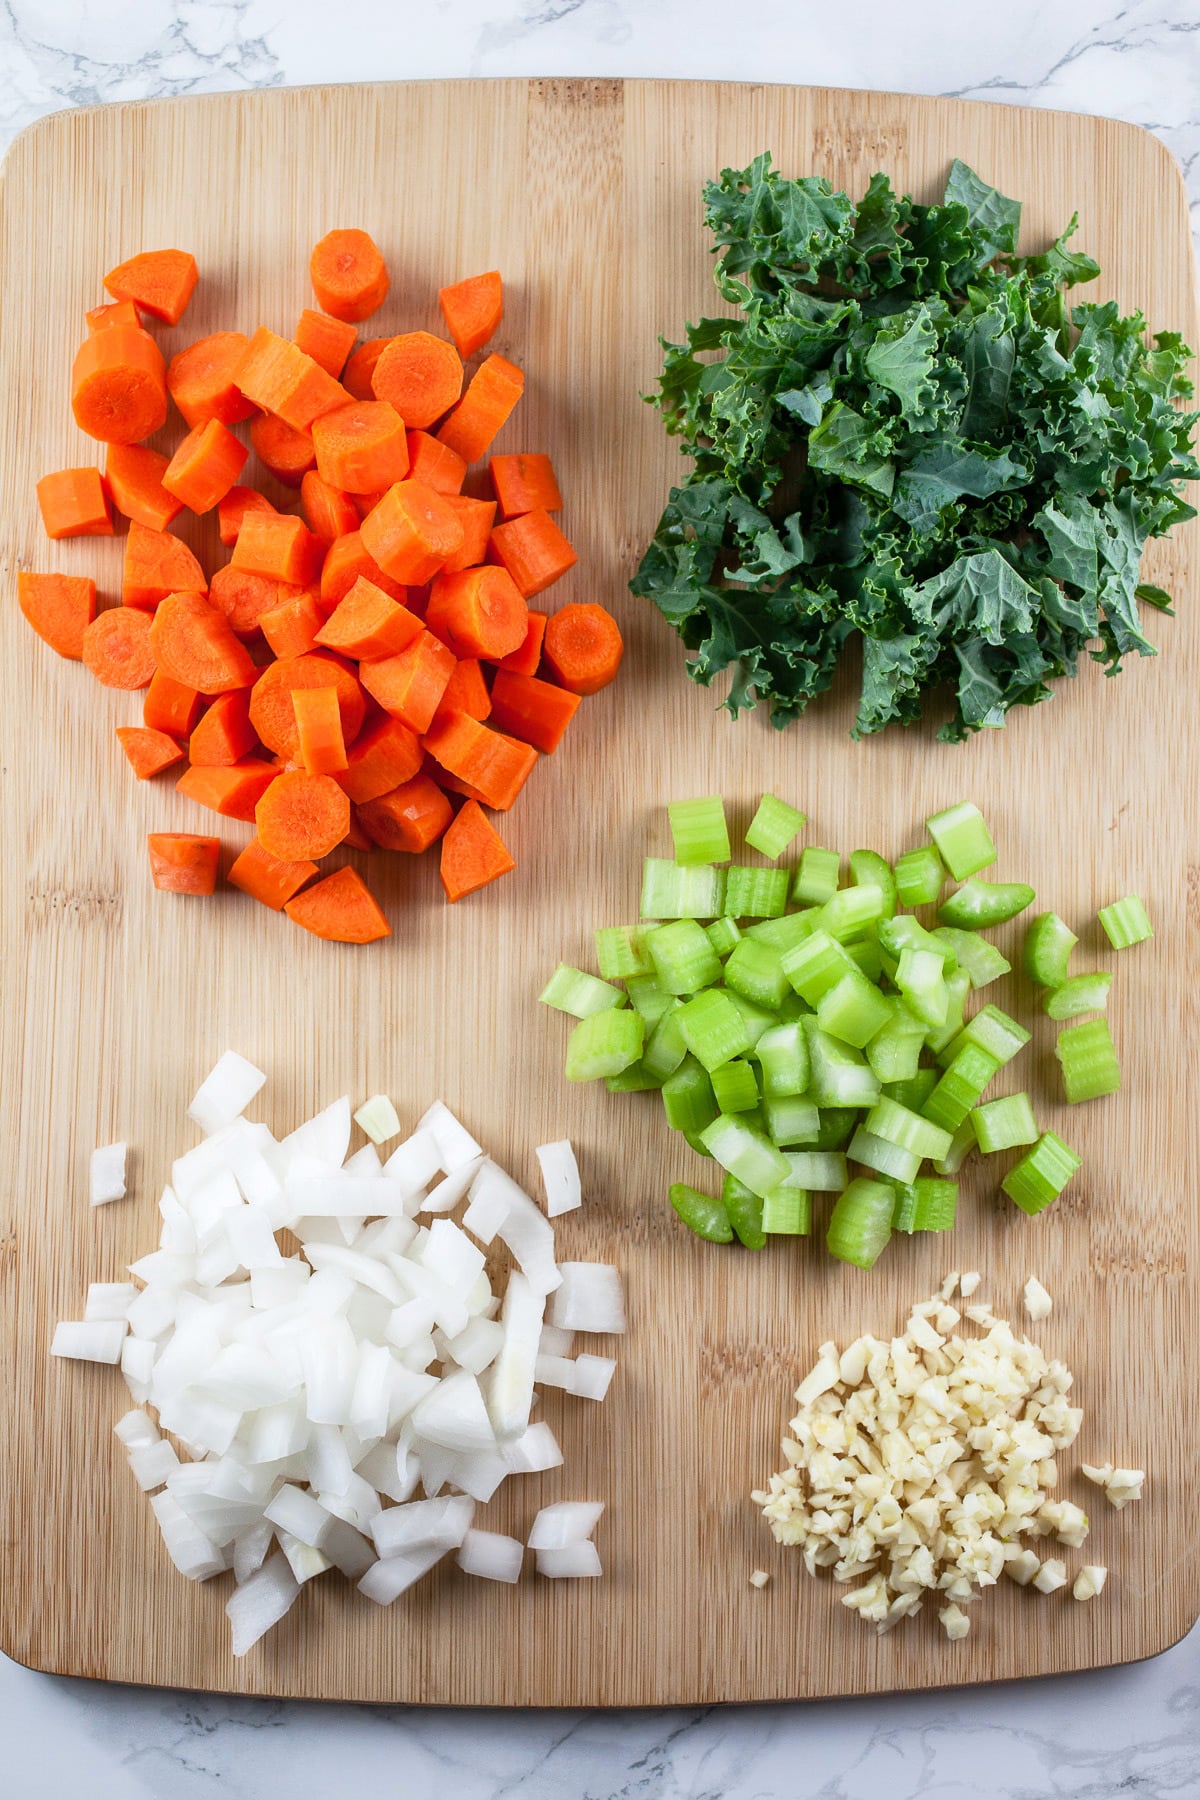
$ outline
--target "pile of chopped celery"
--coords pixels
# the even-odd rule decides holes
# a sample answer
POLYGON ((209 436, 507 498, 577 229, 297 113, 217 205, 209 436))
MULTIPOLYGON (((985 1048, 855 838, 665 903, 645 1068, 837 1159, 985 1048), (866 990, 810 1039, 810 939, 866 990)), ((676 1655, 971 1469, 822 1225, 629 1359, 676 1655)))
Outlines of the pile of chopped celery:
MULTIPOLYGON (((889 862, 870 849, 851 853, 849 885, 841 886, 839 853, 808 845, 794 867, 734 864, 723 800, 709 796, 669 805, 674 857, 645 859, 639 923, 596 930, 598 976, 560 964, 539 999, 577 1019, 567 1047, 566 1074, 571 1081, 605 1080, 611 1092, 659 1091, 669 1125, 724 1172, 719 1194, 676 1182, 668 1197, 682 1221, 704 1239, 761 1248, 771 1235, 809 1235, 813 1193, 835 1196, 826 1226, 826 1247, 839 1259, 869 1270, 895 1231, 946 1231, 955 1221, 958 1171, 968 1154, 1021 1150, 999 1185, 1023 1212, 1036 1215, 1060 1195, 1081 1161, 1053 1131, 1040 1131, 1027 1092, 984 1098, 994 1078, 1029 1043, 1030 1031, 992 1003, 967 1014, 970 997, 1010 970, 1010 962, 982 932, 1016 917, 1036 899, 1032 886, 979 879, 998 854, 980 810, 964 801, 928 819, 930 841, 889 862), (936 918, 923 925, 911 909, 936 907, 936 918), (941 900, 948 875, 961 885, 941 900)), ((1045 1010, 1055 1020, 1104 1010, 1111 974, 1067 975, 1075 936, 1054 912, 1036 916, 1025 935, 1025 972, 1046 991, 1045 1010)), ((1106 1021, 1096 1018, 1064 1028, 1057 1041, 1066 1098, 1075 1102, 1117 1090, 1121 1077, 1106 1021)), ((767 794, 746 833, 747 845, 780 859, 806 823, 804 814, 767 794)), ((1154 935, 1140 900, 1133 895, 1099 914, 1117 949, 1154 935)))

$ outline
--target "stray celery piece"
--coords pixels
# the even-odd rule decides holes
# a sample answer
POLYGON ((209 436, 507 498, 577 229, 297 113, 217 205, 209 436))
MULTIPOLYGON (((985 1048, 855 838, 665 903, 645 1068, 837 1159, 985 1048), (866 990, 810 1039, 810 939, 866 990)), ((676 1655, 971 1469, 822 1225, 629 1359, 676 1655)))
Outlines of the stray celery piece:
POLYGON ((761 920, 746 927, 742 935, 755 941, 767 943, 782 951, 793 947, 813 933, 817 928, 818 908, 813 907, 774 919, 761 920))
POLYGON ((595 939, 598 965, 602 976, 609 980, 619 980, 652 974, 652 965, 644 948, 645 925, 596 928, 595 939))
POLYGON ((925 1039, 926 1045, 935 1055, 953 1040, 964 1028, 964 1007, 971 985, 966 970, 959 969, 946 976, 945 983, 947 994, 947 1015, 942 1025, 929 1027, 925 1039))
POLYGON ((980 810, 969 802, 961 802, 927 819, 926 825, 942 858, 954 879, 959 882, 995 862, 998 854, 980 810))
POLYGON ((1002 1097, 973 1110, 969 1116, 974 1130, 979 1149, 986 1154, 1035 1143, 1039 1134, 1028 1093, 1022 1092, 1015 1095, 1002 1097))
POLYGON ((820 1131, 814 1149, 824 1151, 843 1150, 847 1145, 854 1131, 858 1117, 858 1108, 822 1106, 820 1110, 820 1131))
POLYGON ((905 949, 925 951, 943 957, 945 974, 953 972, 957 965, 957 957, 953 946, 924 927, 912 915, 902 914, 890 920, 881 920, 876 927, 876 936, 881 947, 893 960, 897 961, 905 949))
POLYGON ((892 1188, 886 1184, 858 1177, 845 1189, 836 1202, 828 1226, 826 1240, 827 1248, 835 1258, 866 1270, 871 1269, 890 1239, 894 1197, 892 1188))
POLYGON ((639 1014, 628 1009, 610 1010, 583 1018, 573 1030, 568 1041, 565 1070, 567 1080, 579 1082, 617 1075, 638 1061, 642 1054, 644 1037, 644 1022, 639 1014))
POLYGON ((944 961, 940 951, 906 949, 901 951, 895 980, 910 1011, 929 1026, 938 1027, 945 1024, 949 1009, 949 997, 944 975, 944 961))
POLYGON ((966 1044, 976 1044, 994 1057, 998 1064, 1004 1064, 1012 1060, 1030 1039, 1030 1032, 1017 1021, 992 1004, 988 1004, 969 1020, 958 1035, 939 1054, 939 1060, 949 1065, 966 1044))
POLYGON ((808 1235, 811 1231, 811 1199, 806 1191, 797 1187, 779 1186, 763 1197, 762 1228, 766 1235, 808 1235))
POLYGON ((915 1180, 922 1158, 915 1152, 877 1136, 862 1125, 858 1125, 846 1150, 849 1160, 859 1163, 885 1177, 905 1184, 915 1180))
POLYGON ((676 1000, 672 1000, 668 1009, 662 1014, 651 1031, 642 1056, 643 1069, 664 1081, 679 1067, 687 1053, 687 1047, 679 1022, 682 1005, 676 1000))
POLYGON ((763 1225, 764 1200, 731 1175, 725 1174, 721 1197, 726 1209, 729 1220, 737 1237, 745 1248, 760 1249, 765 1245, 766 1235, 763 1225))
POLYGON ((797 1021, 771 1027, 761 1035, 753 1051, 761 1069, 763 1095, 766 1100, 804 1094, 809 1082, 809 1059, 807 1041, 803 1029, 797 1021))
POLYGON ((880 916, 889 918, 895 915, 898 897, 896 880, 893 870, 883 857, 868 849, 860 849, 851 853, 849 859, 851 872, 855 883, 861 886, 874 886, 883 893, 884 903, 880 916))
POLYGON ((893 866, 899 905, 911 908, 935 902, 945 881, 947 871, 936 849, 930 844, 904 853, 893 866))
POLYGON ((1060 987, 1046 991, 1043 1003, 1046 1014, 1054 1020, 1066 1020, 1087 1012, 1105 1011, 1113 978, 1111 973, 1097 971, 1068 978, 1060 987))
POLYGON ((791 1170, 783 1155, 758 1128, 741 1118, 721 1115, 700 1134, 701 1143, 721 1166, 762 1198, 787 1181, 791 1170))
POLYGON ((824 905, 837 890, 841 859, 837 852, 809 845, 802 853, 795 877, 792 892, 793 899, 806 905, 824 905))
POLYGON ((847 1184, 846 1156, 840 1152, 805 1148, 785 1152, 792 1171, 791 1180, 803 1189, 820 1192, 841 1192, 847 1184))
POLYGON ((800 1144, 807 1145, 815 1143, 819 1133, 820 1123, 819 1112, 815 1103, 800 1095, 764 1100, 763 1111, 767 1132, 772 1142, 779 1148, 800 1144))
POLYGON ((1027 908, 1036 897, 1033 887, 1023 883, 996 883, 981 881, 971 877, 938 907, 938 920, 942 925, 965 930, 989 929, 1009 920, 1027 908))
POLYGON ((888 1096, 881 1095, 864 1122, 867 1130, 873 1135, 917 1154, 920 1159, 944 1156, 950 1148, 951 1134, 888 1096))
POLYGON ((672 1129, 699 1133, 718 1115, 719 1108, 709 1076, 693 1057, 687 1056, 677 1069, 662 1084, 663 1105, 668 1124, 672 1129))
POLYGON ((1023 960, 1026 973, 1035 984, 1048 987, 1060 987, 1067 978, 1069 956, 1078 939, 1061 918, 1051 910, 1036 916, 1027 926, 1023 949, 1023 960))
POLYGON ((723 967, 726 986, 753 1003, 775 1012, 789 990, 789 982, 784 970, 781 952, 768 945, 748 938, 742 940, 732 951, 723 967))
POLYGON ((742 933, 733 919, 723 915, 704 928, 706 935, 716 954, 722 958, 728 956, 741 940, 742 933))
POLYGON ((937 1174, 944 1176, 954 1175, 958 1172, 967 1156, 978 1148, 970 1113, 953 1132, 950 1149, 946 1156, 933 1161, 933 1166, 937 1174))
POLYGON ((883 974, 883 957, 877 938, 873 936, 868 936, 846 943, 845 949, 863 975, 877 986, 883 974))
POLYGON ((752 1109, 757 1106, 760 1099, 758 1085, 753 1066, 743 1058, 735 1058, 712 1071, 711 1086, 718 1110, 723 1113, 734 1114, 752 1109))
POLYGON ((1112 947, 1119 950, 1153 938, 1154 931, 1140 896, 1132 894, 1098 911, 1099 921, 1112 947))
POLYGON ((558 966, 539 996, 539 1002, 581 1020, 625 1005, 626 996, 623 991, 585 972, 563 963, 558 966))
POLYGON ((874 924, 884 916, 885 896, 882 889, 872 883, 837 890, 820 909, 819 927, 843 944, 861 935, 865 928, 874 924))
POLYGON ((1057 1199, 1071 1178, 1081 1166, 1081 1159, 1053 1131, 1046 1131, 1038 1141, 1008 1172, 1000 1184, 1003 1191, 1028 1215, 1035 1215, 1057 1199))
POLYGON ((972 988, 978 990, 1011 970, 1011 964, 991 941, 972 931, 939 925, 930 935, 943 947, 967 975, 972 988))
POLYGON ((654 975, 627 977, 626 989, 631 1005, 645 1020, 648 1028, 652 1028, 668 1009, 672 1006, 674 998, 663 989, 654 975))
POLYGON ((886 999, 866 977, 855 969, 845 973, 822 998, 817 1008, 817 1018, 821 1029, 841 1041, 861 1050, 891 1017, 891 1010, 886 999))
POLYGON ((867 1061, 872 1071, 882 1083, 912 1079, 917 1074, 927 1026, 910 1012, 898 996, 891 996, 888 1017, 865 1047, 867 1061))
POLYGON ((732 1241, 734 1235, 727 1208, 723 1200, 703 1193, 687 1184, 675 1183, 668 1189, 668 1196, 670 1203, 684 1224, 700 1237, 710 1242, 727 1243, 732 1241))
POLYGON ((769 793, 764 794, 752 821, 745 834, 745 841, 748 846, 773 859, 783 854, 806 822, 806 815, 769 793))
POLYGON ((1100 1018, 1064 1028, 1058 1035, 1055 1053, 1061 1064, 1064 1089, 1067 1101, 1073 1104, 1118 1091, 1121 1085, 1120 1071, 1114 1044, 1106 1020, 1100 1018))
POLYGON ((931 1092, 922 1110, 923 1116, 947 1132, 954 1133, 976 1106, 987 1086, 1001 1065, 999 1059, 973 1041, 963 1044, 931 1092))
POLYGON ((679 1025, 689 1051, 709 1073, 752 1047, 752 1036, 741 1013, 730 994, 719 988, 707 988, 686 1003, 679 1014, 679 1025))
POLYGON ((884 1096, 893 1100, 915 1113, 920 1113, 938 1079, 938 1071, 931 1068, 919 1068, 912 1077, 884 1083, 884 1096))
POLYGON ((913 1183, 900 1189, 897 1193, 892 1223, 893 1229, 909 1233, 920 1231, 943 1231, 951 1228, 955 1221, 958 1188, 955 1182, 919 1176, 913 1183))
POLYGON ((730 859, 731 851, 722 796, 715 795, 690 800, 667 803, 676 863, 684 867, 725 862, 730 859))
POLYGON ((810 1096, 820 1108, 831 1107, 842 1109, 873 1105, 879 1094, 880 1084, 859 1052, 822 1032, 814 1018, 808 1017, 802 1022, 807 1036, 810 1059, 810 1096))
POLYGON ((694 919, 714 919, 723 912, 724 871, 709 865, 682 866, 671 860, 647 857, 644 862, 640 914, 643 920, 694 919))
POLYGON ((646 935, 646 947, 661 986, 673 995, 693 994, 721 979, 721 963, 702 926, 690 919, 681 919, 658 927, 646 935))
POLYGON ((763 1009, 743 995, 730 990, 729 997, 740 1014, 749 1038, 749 1048, 753 1050, 764 1033, 778 1022, 776 1011, 763 1009))
POLYGON ((767 919, 781 917, 786 911, 790 878, 787 869, 732 865, 726 872, 724 913, 731 918, 767 919))
POLYGON ((685 1140, 697 1155, 711 1160, 711 1154, 704 1144, 700 1135, 689 1130, 685 1130, 681 1134, 685 1140))
POLYGON ((857 966, 846 950, 823 930, 818 930, 783 952, 782 968, 793 989, 811 1006, 815 1007, 844 974, 856 970, 857 966))
POLYGON ((610 1093, 654 1091, 662 1087, 662 1079, 647 1070, 640 1059, 618 1074, 606 1077, 606 1087, 610 1093))

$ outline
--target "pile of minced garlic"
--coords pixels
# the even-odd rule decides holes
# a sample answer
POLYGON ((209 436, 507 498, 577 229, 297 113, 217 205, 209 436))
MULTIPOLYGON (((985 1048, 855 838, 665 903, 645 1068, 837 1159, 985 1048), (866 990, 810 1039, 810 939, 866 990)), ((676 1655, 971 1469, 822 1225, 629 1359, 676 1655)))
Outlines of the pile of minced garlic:
MULTIPOLYGON (((1074 1502, 1050 1498, 1058 1479, 1055 1455, 1076 1442, 1084 1414, 1067 1402, 1074 1378, 1068 1368, 993 1314, 987 1304, 966 1304, 979 1286, 979 1273, 949 1274, 937 1295, 913 1307, 903 1335, 889 1341, 863 1335, 840 1353, 833 1341, 820 1346, 817 1363, 795 1391, 799 1409, 781 1446, 787 1467, 754 1495, 779 1543, 800 1546, 809 1574, 831 1567, 836 1581, 854 1585, 841 1602, 883 1633, 920 1609, 927 1591, 942 1597, 938 1617, 950 1639, 966 1637, 971 1624, 963 1608, 1004 1574, 1047 1595, 1068 1584, 1065 1560, 1040 1555, 1021 1539, 1049 1539, 1078 1550, 1088 1536, 1088 1515, 1074 1502), (983 1335, 964 1337, 956 1331, 965 1316, 983 1335)), ((1117 1509, 1141 1497, 1144 1473, 1107 1464, 1081 1468, 1117 1509)), ((1085 1563, 1075 1576, 1072 1592, 1079 1601, 1101 1593, 1107 1568, 1085 1563)), ((1042 1284, 1031 1277, 1023 1296, 1031 1320, 1045 1319, 1052 1303, 1042 1284)))

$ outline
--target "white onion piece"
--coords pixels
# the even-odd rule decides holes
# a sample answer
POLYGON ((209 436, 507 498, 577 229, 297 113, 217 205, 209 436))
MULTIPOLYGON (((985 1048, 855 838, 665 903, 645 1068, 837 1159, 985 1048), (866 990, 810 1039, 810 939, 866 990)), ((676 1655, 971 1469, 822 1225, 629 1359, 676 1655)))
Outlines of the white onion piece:
POLYGON ((524 1275, 515 1271, 510 1276, 501 1312, 504 1342, 490 1370, 488 1411, 496 1439, 501 1443, 515 1441, 526 1432, 532 1403, 536 1361, 545 1305, 544 1296, 536 1293, 524 1275))
POLYGON ((233 1540, 233 1564, 235 1580, 240 1586, 263 1565, 274 1537, 274 1529, 270 1521, 264 1518, 249 1526, 233 1540))
POLYGON ((167 1552, 176 1568, 189 1579, 202 1581, 224 1571, 225 1560, 211 1540, 203 1533, 168 1490, 164 1489, 151 1497, 150 1504, 156 1516, 167 1552))
POLYGON ((535 1560, 538 1573, 544 1576, 557 1579, 567 1578, 572 1579, 598 1577, 603 1573, 599 1555, 594 1543, 589 1540, 583 1540, 558 1549, 546 1549, 537 1552, 535 1560))
POLYGON ((266 1074, 237 1053, 228 1050, 219 1059, 194 1096, 186 1112, 207 1136, 230 1124, 244 1112, 245 1108, 265 1084, 266 1074))
POLYGON ((175 1470, 181 1465, 172 1444, 161 1438, 153 1444, 129 1446, 128 1457, 130 1469, 139 1486, 147 1492, 164 1485, 175 1470))
POLYGON ((424 1438, 446 1449, 466 1453, 495 1449, 495 1436, 478 1380, 469 1371, 460 1369, 442 1379, 429 1394, 416 1405, 412 1414, 413 1427, 424 1438))
POLYGON ((147 1413, 138 1407, 125 1413, 114 1427, 114 1433, 127 1449, 144 1447, 160 1442, 160 1435, 157 1428, 147 1413))
POLYGON ((471 1318, 464 1330, 456 1336, 444 1340, 445 1356, 458 1366, 478 1376, 495 1360, 504 1342, 504 1329, 498 1321, 476 1316, 471 1318))
POLYGON ((401 1128, 399 1118, 393 1103, 387 1095, 377 1094, 368 1099, 352 1116, 373 1144, 379 1144, 398 1134, 401 1128))
POLYGON ((451 1211, 467 1193, 484 1161, 483 1156, 477 1156, 464 1164, 432 1187, 420 1201, 416 1211, 427 1213, 445 1213, 451 1211))
POLYGON ((285 1616, 299 1594, 300 1588, 283 1553, 277 1552, 231 1594, 225 1606, 232 1629, 232 1654, 237 1657, 244 1656, 262 1636, 285 1616))
POLYGON ((540 1354, 557 1357, 568 1357, 574 1348, 574 1333, 549 1324, 544 1324, 539 1342, 540 1354))
POLYGON ((124 1141, 93 1149, 89 1169, 89 1199, 92 1206, 102 1205, 126 1197, 126 1145, 124 1141))
POLYGON ((344 1165, 344 1170, 366 1178, 382 1175, 383 1165, 374 1143, 370 1142, 348 1157, 344 1165))
POLYGON ((380 1559, 369 1568, 358 1583, 358 1590, 368 1598, 380 1605, 390 1604, 419 1580, 447 1553, 447 1546, 438 1546, 403 1555, 380 1559))
POLYGON ((136 1297, 137 1289, 132 1283, 91 1283, 88 1288, 83 1320, 89 1323, 102 1321, 111 1322, 125 1320, 130 1305, 136 1297))
POLYGON ((302 1542, 314 1547, 320 1547, 323 1529, 328 1522, 328 1515, 312 1496, 297 1486, 285 1483, 272 1497, 263 1510, 263 1517, 269 1520, 283 1531, 289 1532, 302 1542))
POLYGON ((333 1516, 351 1525, 357 1530, 364 1531, 368 1521, 379 1512, 379 1493, 356 1472, 351 1477, 345 1492, 341 1494, 322 1492, 318 1496, 321 1505, 333 1516))
POLYGON ((431 1105, 418 1121, 416 1132, 428 1132, 434 1141, 440 1161, 440 1169, 450 1176, 482 1155, 482 1147, 442 1101, 438 1100, 431 1105))
POLYGON ((83 1322, 64 1321, 56 1324, 51 1345, 51 1355, 61 1358, 90 1361, 114 1365, 120 1362, 127 1329, 124 1319, 83 1322))
POLYGON ((442 1167, 437 1141, 432 1131, 419 1128, 391 1153, 384 1165, 385 1175, 399 1184, 410 1198, 414 1199, 423 1192, 442 1167))
POLYGON ((471 1181, 469 1189, 470 1200, 462 1219, 462 1225, 486 1247, 491 1244, 517 1198, 528 1198, 507 1174, 489 1159, 485 1158, 471 1181))
POLYGON ((456 1557, 457 1564, 466 1574, 515 1585, 520 1576, 524 1557, 524 1546, 517 1539, 491 1531, 471 1529, 466 1535, 456 1557))
POLYGON ((605 1398, 616 1368, 616 1363, 614 1359, 584 1353, 576 1357, 573 1364, 574 1378, 571 1391, 576 1397, 599 1402, 605 1398))
POLYGON ((582 1202, 581 1178, 571 1142, 565 1139, 536 1148, 535 1152, 540 1166, 546 1199, 547 1217, 554 1218, 581 1207, 582 1202))
POLYGON ((501 1446, 501 1455, 513 1473, 538 1473, 563 1465, 564 1457, 551 1429, 545 1422, 538 1422, 530 1425, 523 1435, 515 1441, 501 1446))
POLYGON ((556 1550, 590 1538, 604 1510, 604 1503, 566 1501, 552 1504, 541 1509, 535 1518, 527 1540, 528 1547, 534 1550, 556 1550))
POLYGON ((573 1359, 539 1353, 535 1361, 534 1376, 536 1383, 542 1386, 557 1388, 570 1393, 574 1393, 575 1367, 573 1359))
POLYGON ((381 1557, 405 1554, 429 1548, 444 1550, 459 1546, 471 1526, 475 1502, 468 1497, 451 1496, 408 1503, 383 1510, 368 1522, 368 1530, 381 1557))
POLYGON ((512 1471, 504 1457, 497 1452, 484 1451, 455 1457, 450 1478, 457 1487, 481 1504, 487 1503, 512 1471))
POLYGON ((322 1535, 321 1549, 331 1564, 349 1579, 357 1580, 374 1564, 376 1557, 373 1547, 358 1529, 341 1518, 331 1514, 322 1535))
POLYGON ((278 1530, 277 1537, 280 1548, 287 1560, 294 1578, 301 1585, 326 1571, 331 1565, 330 1560, 320 1549, 308 1544, 287 1530, 278 1530))
POLYGON ((140 1403, 147 1400, 156 1352, 155 1344, 151 1340, 127 1337, 121 1347, 120 1362, 123 1375, 132 1398, 140 1403))
POLYGON ((339 1169, 344 1162, 348 1151, 351 1127, 351 1113, 349 1096, 343 1096, 305 1122, 280 1142, 284 1171, 290 1173, 297 1158, 307 1158, 329 1169, 339 1169))
POLYGON ((564 1330, 616 1334, 624 1333, 626 1324, 621 1277, 615 1267, 604 1263, 564 1262, 558 1266, 562 1284, 555 1294, 550 1306, 550 1324, 564 1330))

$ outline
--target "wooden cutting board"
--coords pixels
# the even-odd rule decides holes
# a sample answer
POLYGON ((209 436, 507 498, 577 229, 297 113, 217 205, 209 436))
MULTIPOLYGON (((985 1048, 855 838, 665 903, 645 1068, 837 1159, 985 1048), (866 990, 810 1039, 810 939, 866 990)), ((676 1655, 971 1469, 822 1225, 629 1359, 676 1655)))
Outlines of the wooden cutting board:
MULTIPOLYGON (((878 94, 678 83, 544 80, 311 89, 119 106, 46 118, 17 140, 2 173, 0 412, 4 844, 0 1016, 6 1177, 0 1199, 2 1647, 39 1670, 252 1693, 475 1704, 636 1704, 813 1697, 1042 1674, 1141 1658, 1176 1642, 1199 1612, 1197 1422, 1197 926, 1198 531, 1154 548, 1147 575, 1179 596, 1179 618, 1151 622, 1165 654, 1108 682, 1091 667, 1047 704, 958 749, 920 730, 853 745, 848 687, 781 735, 755 715, 735 724, 683 676, 678 641, 625 586, 680 462, 639 395, 655 382, 658 331, 673 336, 714 302, 698 195, 704 179, 769 147, 787 172, 820 172, 857 194, 877 167, 922 199, 936 197, 955 154, 1026 203, 1024 245, 1040 246, 1079 210, 1079 245, 1104 265, 1098 292, 1197 342, 1194 270, 1180 173, 1161 143, 1130 126, 1064 114, 878 94), (118 593, 122 540, 47 545, 32 490, 43 471, 96 458, 68 414, 69 362, 106 268, 139 249, 174 243, 196 252, 204 280, 169 349, 222 325, 290 331, 309 297, 307 250, 322 232, 344 223, 369 228, 388 254, 393 294, 363 335, 438 325, 437 285, 500 265, 508 301, 498 347, 528 369, 526 400, 499 447, 552 451, 580 564, 550 599, 599 598, 618 614, 629 646, 620 684, 591 701, 503 824, 518 873, 453 909, 442 903, 433 859, 371 858, 370 879, 395 925, 392 940, 365 950, 321 944, 229 889, 206 905, 154 893, 146 872, 146 830, 212 828, 165 783, 133 784, 112 728, 141 718, 138 697, 108 692, 37 642, 16 611, 17 566, 97 572, 106 597, 118 593), (602 1582, 495 1586, 443 1569, 386 1612, 329 1576, 247 1660, 230 1658, 223 1581, 195 1588, 172 1571, 110 1429, 127 1402, 117 1372, 48 1358, 52 1321, 80 1315, 88 1279, 112 1279, 157 1241, 156 1201, 173 1153, 193 1139, 182 1114, 197 1081, 228 1046, 270 1071, 262 1114, 279 1132, 338 1093, 392 1092, 407 1122, 440 1095, 529 1183, 534 1145, 568 1133, 579 1148, 589 1206, 560 1227, 561 1254, 615 1259, 626 1273, 632 1325, 607 1404, 546 1400, 568 1467, 512 1483, 484 1521, 522 1531, 546 1499, 604 1498, 602 1582), (985 809, 1002 849, 998 876, 1028 878, 1082 933, 1076 966, 1117 965, 1111 1016, 1125 1077, 1119 1097, 1070 1111, 1059 1104, 1047 1021, 1022 1067, 1042 1118, 1081 1150, 1086 1167, 1061 1204, 1032 1222, 1000 1199, 992 1170, 970 1167, 953 1239, 896 1240, 871 1276, 830 1262, 817 1242, 779 1243, 760 1255, 702 1245, 676 1225, 665 1188, 705 1172, 644 1097, 568 1088, 560 1074, 566 1026, 534 999, 556 960, 589 961, 591 927, 633 916, 643 853, 666 853, 665 800, 722 790, 740 828, 765 788, 808 809, 811 841, 899 854, 931 811, 968 795, 985 809), (1096 1500, 1088 1555, 1113 1570, 1104 1598, 1087 1606, 1004 1587, 975 1608, 969 1641, 949 1646, 931 1617, 879 1641, 770 1539, 747 1495, 776 1466, 792 1390, 823 1338, 892 1331, 950 1267, 986 1270, 985 1291, 1014 1319, 1031 1270, 1056 1298, 1041 1341, 1073 1366, 1088 1420, 1059 1492, 1087 1502, 1076 1461, 1111 1457, 1149 1470, 1145 1502, 1119 1515, 1096 1500), (1096 905, 1141 892, 1158 927, 1154 943, 1113 960, 1097 935, 1096 905), (120 1135, 133 1144, 131 1199, 92 1213, 85 1192, 89 1150, 120 1135)), ((1028 1013, 1034 997, 1012 977, 995 997, 1028 1013)), ((229 853, 250 834, 229 823, 229 853)))

